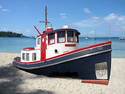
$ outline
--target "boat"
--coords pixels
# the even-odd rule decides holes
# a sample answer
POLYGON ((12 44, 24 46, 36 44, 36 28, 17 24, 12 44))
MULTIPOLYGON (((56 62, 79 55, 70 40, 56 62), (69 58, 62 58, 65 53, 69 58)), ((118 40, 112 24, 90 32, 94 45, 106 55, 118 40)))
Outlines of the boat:
POLYGON ((88 40, 88 37, 85 37, 86 40, 88 40))
POLYGON ((85 40, 88 40, 89 39, 88 34, 88 32, 86 36, 85 35, 85 40))
POLYGON ((124 30, 123 27, 120 27, 120 30, 121 34, 119 38, 119 40, 125 40, 124 34, 125 32, 122 30, 124 30))
POLYGON ((118 39, 122 40, 125 40, 125 37, 121 37, 118 39))
POLYGON ((111 41, 108 41, 103 43, 92 45, 88 47, 79 48, 79 38, 80 32, 77 30, 72 28, 68 28, 70 27, 66 25, 59 29, 53 29, 52 27, 48 27, 47 16, 47 7, 45 7, 45 21, 43 21, 45 24, 45 31, 42 32, 42 33, 38 30, 36 26, 34 24, 34 27, 38 33, 39 34, 36 38, 36 45, 35 47, 25 48, 21 50, 21 57, 15 57, 13 61, 13 65, 17 68, 25 71, 34 73, 39 74, 46 75, 48 76, 55 73, 60 73, 58 74, 65 73, 75 73, 79 76, 77 77, 83 81, 81 82, 94 83, 100 83, 107 84, 110 78, 111 66, 111 52, 112 50, 111 45, 111 41))

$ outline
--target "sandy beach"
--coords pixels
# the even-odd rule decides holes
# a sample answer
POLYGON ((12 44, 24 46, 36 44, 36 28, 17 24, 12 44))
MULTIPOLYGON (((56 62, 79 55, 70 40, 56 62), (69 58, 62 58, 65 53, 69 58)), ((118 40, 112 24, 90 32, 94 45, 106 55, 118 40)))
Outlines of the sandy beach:
POLYGON ((56 77, 57 78, 51 77, 47 77, 45 76, 32 74, 18 69, 13 66, 12 63, 14 57, 20 56, 20 54, 12 53, 0 53, 0 94, 125 94, 125 58, 112 58, 112 65, 111 74, 111 78, 109 82, 109 85, 91 84, 87 83, 81 83, 81 80, 79 79, 74 78, 56 77))

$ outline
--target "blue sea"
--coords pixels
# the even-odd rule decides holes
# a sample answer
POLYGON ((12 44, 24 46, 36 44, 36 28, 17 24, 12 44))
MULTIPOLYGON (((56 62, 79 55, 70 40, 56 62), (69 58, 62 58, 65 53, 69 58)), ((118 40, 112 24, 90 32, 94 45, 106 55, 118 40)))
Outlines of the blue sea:
MULTIPOLYGON (((95 40, 92 38, 85 39, 84 37, 80 37, 79 42, 80 40, 79 46, 80 48, 85 47, 96 44, 109 41, 110 39, 112 42, 112 57, 123 58, 125 58, 125 40, 120 40, 120 39, 116 37, 110 38, 103 37, 105 38, 103 38, 99 37, 101 38, 96 38, 96 40, 95 40)), ((14 38, 4 37, 0 37, 0 52, 5 52, 16 53, 20 53, 21 49, 29 47, 34 47, 35 45, 35 39, 33 38, 14 38)))

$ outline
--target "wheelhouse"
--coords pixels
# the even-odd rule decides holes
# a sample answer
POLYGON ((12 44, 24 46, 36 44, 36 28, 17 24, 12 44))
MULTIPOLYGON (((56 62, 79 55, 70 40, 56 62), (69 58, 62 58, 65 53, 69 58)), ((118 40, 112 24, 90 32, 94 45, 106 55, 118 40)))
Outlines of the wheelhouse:
POLYGON ((44 33, 46 36, 47 42, 49 43, 46 43, 47 47, 46 52, 46 58, 48 58, 62 54, 63 54, 70 51, 75 50, 78 48, 79 38, 79 34, 80 34, 77 30, 68 28, 61 28, 63 29, 51 30, 50 32, 44 33))

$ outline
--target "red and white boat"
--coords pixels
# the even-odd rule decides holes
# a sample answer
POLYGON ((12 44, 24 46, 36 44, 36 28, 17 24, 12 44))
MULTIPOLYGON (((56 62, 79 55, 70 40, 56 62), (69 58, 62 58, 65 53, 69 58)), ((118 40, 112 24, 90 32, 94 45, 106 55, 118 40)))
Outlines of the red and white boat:
POLYGON ((67 26, 62 27, 64 28, 54 30, 52 27, 47 27, 47 6, 45 9, 45 31, 41 34, 38 29, 34 26, 34 27, 39 34, 36 38, 36 47, 32 48, 25 48, 21 50, 21 57, 16 57, 13 62, 13 65, 20 69, 24 69, 23 70, 35 73, 39 71, 40 74, 47 75, 45 74, 49 75, 55 73, 77 73, 79 78, 83 80, 83 82, 102 83, 107 84, 109 79, 110 79, 111 61, 111 50, 112 52, 111 45, 111 41, 106 42, 104 43, 98 44, 83 48, 78 49, 79 42, 79 38, 80 32, 79 34, 78 30, 70 28, 67 26))

